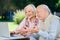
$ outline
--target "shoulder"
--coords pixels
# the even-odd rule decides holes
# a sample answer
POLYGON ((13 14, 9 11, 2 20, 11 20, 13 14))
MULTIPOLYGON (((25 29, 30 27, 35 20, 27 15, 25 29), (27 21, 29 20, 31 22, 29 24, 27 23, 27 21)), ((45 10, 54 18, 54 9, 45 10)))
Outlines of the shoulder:
POLYGON ((60 20, 60 17, 59 17, 55 15, 53 15, 53 16, 55 20, 60 20))
POLYGON ((19 23, 21 24, 25 23, 26 19, 26 17, 19 23))
POLYGON ((53 19, 52 22, 56 23, 60 22, 60 17, 59 17, 55 15, 53 15, 53 19))

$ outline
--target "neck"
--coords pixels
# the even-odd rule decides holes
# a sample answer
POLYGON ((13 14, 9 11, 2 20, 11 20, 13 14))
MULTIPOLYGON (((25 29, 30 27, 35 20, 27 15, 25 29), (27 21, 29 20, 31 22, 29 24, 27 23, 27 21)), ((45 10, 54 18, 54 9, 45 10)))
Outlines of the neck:
POLYGON ((34 16, 28 19, 32 22, 34 21, 36 17, 34 16))

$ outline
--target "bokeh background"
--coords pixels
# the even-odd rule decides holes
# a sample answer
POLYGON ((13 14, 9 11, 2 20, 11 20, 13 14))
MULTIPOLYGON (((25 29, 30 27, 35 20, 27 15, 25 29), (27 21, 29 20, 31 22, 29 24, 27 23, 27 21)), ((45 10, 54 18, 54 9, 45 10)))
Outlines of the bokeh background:
POLYGON ((25 15, 24 10, 23 10, 26 5, 30 4, 34 4, 35 6, 36 7, 41 4, 45 4, 48 5, 52 13, 52 14, 56 15, 60 17, 60 0, 0 0, 0 21, 3 22, 8 22, 9 26, 9 30, 12 31, 16 29, 20 23, 25 17, 25 15))

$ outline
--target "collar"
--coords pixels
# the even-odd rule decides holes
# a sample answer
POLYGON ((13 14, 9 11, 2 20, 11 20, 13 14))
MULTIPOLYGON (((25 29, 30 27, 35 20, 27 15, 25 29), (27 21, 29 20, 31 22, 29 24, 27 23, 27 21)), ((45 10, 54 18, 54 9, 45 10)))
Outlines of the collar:
POLYGON ((53 15, 50 13, 48 17, 46 18, 44 22, 51 19, 53 15))

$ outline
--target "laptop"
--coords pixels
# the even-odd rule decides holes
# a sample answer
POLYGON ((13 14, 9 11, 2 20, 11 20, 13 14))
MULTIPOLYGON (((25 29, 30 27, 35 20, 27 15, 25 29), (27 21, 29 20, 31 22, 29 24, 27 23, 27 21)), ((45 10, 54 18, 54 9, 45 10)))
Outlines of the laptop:
POLYGON ((8 22, 0 22, 0 37, 2 37, 12 39, 25 38, 23 36, 19 35, 11 36, 9 30, 8 22))

